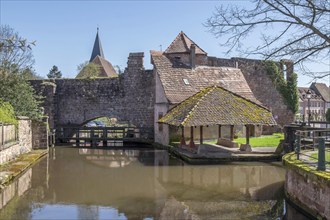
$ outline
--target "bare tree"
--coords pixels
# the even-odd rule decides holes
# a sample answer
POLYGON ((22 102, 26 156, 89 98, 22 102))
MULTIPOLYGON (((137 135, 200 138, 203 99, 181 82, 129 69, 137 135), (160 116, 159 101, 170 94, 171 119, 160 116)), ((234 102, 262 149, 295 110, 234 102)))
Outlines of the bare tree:
POLYGON ((13 30, 10 26, 6 25, 0 25, 0 64, 1 68, 8 70, 16 70, 20 69, 31 68, 34 63, 31 47, 33 45, 35 45, 35 42, 29 42, 25 39, 19 36, 19 34, 13 30))
POLYGON ((299 65, 304 72, 317 78, 322 78, 330 75, 329 71, 321 72, 310 72, 304 64, 311 61, 325 61, 329 66, 330 46, 330 2, 327 0, 253 0, 253 9, 248 9, 232 5, 227 7, 223 6, 217 7, 212 17, 208 19, 205 25, 215 36, 224 40, 221 45, 228 46, 228 53, 235 49, 247 55, 260 55, 265 59, 274 59, 289 58, 299 65), (261 44, 252 48, 244 48, 243 44, 247 37, 257 33, 261 38, 261 44))

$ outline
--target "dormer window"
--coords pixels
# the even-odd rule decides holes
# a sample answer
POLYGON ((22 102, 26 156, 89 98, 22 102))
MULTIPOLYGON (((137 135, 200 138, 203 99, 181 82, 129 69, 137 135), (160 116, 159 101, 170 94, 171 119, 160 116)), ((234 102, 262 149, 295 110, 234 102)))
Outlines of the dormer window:
POLYGON ((188 80, 189 79, 183 79, 185 85, 189 85, 190 84, 188 80))
POLYGON ((176 56, 174 57, 176 61, 181 61, 181 57, 180 56, 176 56))

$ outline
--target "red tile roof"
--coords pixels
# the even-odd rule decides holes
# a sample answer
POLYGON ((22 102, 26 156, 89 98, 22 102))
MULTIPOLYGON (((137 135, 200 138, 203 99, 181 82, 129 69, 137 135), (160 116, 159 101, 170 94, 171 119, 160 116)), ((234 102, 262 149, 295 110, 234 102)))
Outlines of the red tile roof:
POLYGON ((207 55, 207 53, 202 49, 194 42, 183 32, 181 31, 178 35, 165 51, 164 53, 166 54, 175 53, 190 53, 190 48, 193 43, 196 47, 195 52, 195 54, 200 54, 207 55))
POLYGON ((240 69, 225 67, 199 66, 193 68, 174 67, 170 60, 164 55, 158 52, 151 51, 151 58, 165 92, 166 97, 171 104, 176 104, 191 96, 207 86, 217 85, 223 87, 248 99, 259 104, 261 104, 254 96, 245 79, 240 69), (189 85, 185 84, 184 79, 188 81, 189 85))

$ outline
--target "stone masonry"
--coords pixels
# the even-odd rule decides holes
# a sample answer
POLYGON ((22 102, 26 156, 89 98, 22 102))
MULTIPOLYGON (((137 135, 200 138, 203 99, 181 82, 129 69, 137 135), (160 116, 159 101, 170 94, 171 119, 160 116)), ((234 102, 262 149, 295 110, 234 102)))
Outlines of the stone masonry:
POLYGON ((49 123, 51 129, 63 126, 74 125, 80 126, 91 120, 101 117, 105 117, 116 118, 121 121, 127 121, 132 125, 149 129, 153 132, 154 110, 154 84, 152 71, 144 70, 143 63, 144 53, 130 53, 128 60, 128 65, 124 73, 115 78, 77 79, 36 80, 30 81, 35 90, 45 97, 43 104, 44 110, 49 117, 49 123))

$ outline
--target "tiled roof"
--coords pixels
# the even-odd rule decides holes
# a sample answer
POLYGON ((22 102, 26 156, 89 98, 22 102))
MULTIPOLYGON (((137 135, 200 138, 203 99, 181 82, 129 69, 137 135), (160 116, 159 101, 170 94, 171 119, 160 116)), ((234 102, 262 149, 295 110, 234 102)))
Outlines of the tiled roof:
POLYGON ((99 56, 96 56, 92 62, 93 63, 100 65, 101 69, 99 76, 100 77, 111 77, 116 76, 118 75, 110 62, 99 56))
POLYGON ((322 97, 317 94, 316 94, 314 90, 306 87, 298 87, 299 97, 302 100, 307 100, 307 99, 306 95, 309 90, 311 94, 311 100, 316 100, 321 101, 322 99, 322 97))
POLYGON ((195 54, 202 54, 207 55, 207 53, 202 49, 188 37, 185 33, 181 31, 178 35, 165 51, 164 53, 166 54, 175 53, 190 53, 190 47, 193 43, 196 47, 195 52, 195 54))
POLYGON ((207 86, 217 85, 229 90, 255 102, 261 104, 254 96, 245 79, 240 69, 225 67, 199 66, 193 68, 174 67, 170 60, 164 55, 158 52, 151 51, 151 55, 152 61, 159 77, 165 92, 166 97, 171 104, 176 104, 191 96, 207 86), (183 81, 185 80, 189 83, 188 85, 183 81))
POLYGON ((176 126, 182 126, 186 127, 195 126, 218 125, 246 125, 250 124, 257 125, 276 125, 276 122, 271 113, 268 109, 258 104, 246 99, 219 86, 211 86, 203 89, 194 95, 185 100, 173 108, 164 116, 158 122, 176 126))
POLYGON ((329 102, 330 102, 330 86, 329 88, 326 84, 322 83, 312 83, 311 88, 312 89, 324 99, 324 101, 329 102))

